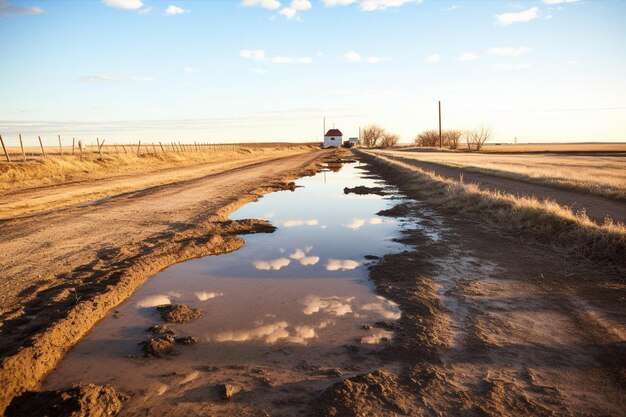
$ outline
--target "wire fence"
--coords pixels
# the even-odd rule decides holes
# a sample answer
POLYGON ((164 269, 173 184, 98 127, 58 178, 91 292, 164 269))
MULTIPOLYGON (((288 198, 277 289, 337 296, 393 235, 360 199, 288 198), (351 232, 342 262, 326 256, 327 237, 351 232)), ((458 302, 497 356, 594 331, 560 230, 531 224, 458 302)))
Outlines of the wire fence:
POLYGON ((49 157, 64 157, 101 158, 107 155, 123 154, 146 155, 152 155, 163 153, 213 152, 235 151, 243 149, 266 148, 288 148, 308 145, 304 143, 264 142, 255 143, 213 143, 203 142, 183 143, 179 141, 168 141, 127 143, 107 143, 106 139, 96 138, 94 142, 74 137, 68 138, 57 135, 56 140, 44 139, 40 136, 34 137, 23 137, 19 134, 17 138, 9 139, 0 135, 0 141, 5 162, 14 163, 45 159, 49 157))

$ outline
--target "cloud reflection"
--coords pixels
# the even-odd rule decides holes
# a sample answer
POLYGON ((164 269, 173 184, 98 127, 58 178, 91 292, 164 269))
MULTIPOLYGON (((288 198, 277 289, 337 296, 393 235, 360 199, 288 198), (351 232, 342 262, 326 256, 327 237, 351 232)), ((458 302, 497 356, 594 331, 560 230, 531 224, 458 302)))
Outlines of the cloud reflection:
POLYGON ((397 320, 401 317, 401 313, 398 304, 383 297, 377 296, 380 302, 370 303, 366 304, 361 307, 361 310, 371 311, 389 320, 397 320))
POLYGON ((284 227, 288 227, 307 226, 314 226, 319 224, 318 220, 314 219, 311 219, 307 220, 286 220, 278 223, 280 224, 284 227))
POLYGON ((278 270, 289 265, 291 261, 286 258, 278 258, 273 260, 259 260, 253 261, 254 267, 259 270, 278 270))
POLYGON ((213 340, 217 342, 245 342, 255 340, 261 340, 267 344, 274 344, 280 341, 302 345, 306 345, 311 340, 317 337, 317 330, 325 328, 333 322, 327 321, 323 321, 317 325, 295 325, 291 331, 289 323, 285 321, 280 321, 269 324, 263 324, 253 328, 235 331, 225 331, 217 334, 213 338, 207 337, 207 340, 213 340))
POLYGON ((171 301, 169 297, 165 295, 160 294, 158 295, 154 295, 145 297, 136 304, 136 308, 144 308, 155 307, 159 305, 171 304, 171 301))
POLYGON ((334 271, 341 270, 343 271, 348 270, 352 270, 360 266, 360 263, 356 261, 348 259, 343 260, 330 258, 326 264, 326 269, 329 271, 334 271))
POLYGON ((200 292, 195 292, 195 294, 196 298, 200 301, 205 301, 214 298, 218 297, 223 296, 223 293, 211 292, 202 291, 200 292))
POLYGON ((374 218, 367 219, 357 218, 353 218, 348 224, 344 224, 344 226, 353 230, 357 230, 363 226, 367 224, 375 225, 383 223, 383 219, 376 217, 374 218))
POLYGON ((318 263, 320 258, 316 256, 306 256, 313 248, 312 246, 308 246, 303 249, 297 248, 291 255, 290 253, 290 258, 295 259, 293 260, 298 260, 301 265, 307 266, 314 265, 318 263))
POLYGON ((342 316, 354 312, 350 303, 354 300, 354 297, 338 297, 336 296, 323 298, 310 295, 305 298, 302 302, 304 305, 303 314, 309 315, 320 312, 337 316, 342 316))

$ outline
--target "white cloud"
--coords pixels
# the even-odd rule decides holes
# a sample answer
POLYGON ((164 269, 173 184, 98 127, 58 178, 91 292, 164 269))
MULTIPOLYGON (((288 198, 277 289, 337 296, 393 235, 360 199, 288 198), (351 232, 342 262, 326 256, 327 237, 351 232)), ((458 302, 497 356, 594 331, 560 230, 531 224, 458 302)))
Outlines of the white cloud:
POLYGON ((303 11, 310 10, 312 7, 311 2, 308 0, 292 0, 289 7, 294 10, 299 11, 303 11))
POLYGON ((550 5, 562 4, 571 3, 575 3, 580 1, 582 0, 541 0, 542 3, 550 5))
POLYGON ((290 20, 297 16, 296 15, 297 11, 289 7, 287 7, 280 10, 279 13, 280 14, 284 16, 288 19, 290 20))
POLYGON ((363 60, 362 56, 360 54, 353 50, 351 50, 343 55, 343 58, 348 61, 351 62, 359 62, 363 60))
POLYGON ((148 7, 141 9, 136 12, 140 15, 146 15, 151 13, 154 11, 154 7, 148 7))
POLYGON ((322 2, 326 7, 345 6, 355 3, 356 0, 322 0, 322 2))
POLYGON ((182 69, 184 72, 189 74, 200 73, 201 71, 200 69, 191 67, 186 67, 182 69))
POLYGON ((278 0, 242 0, 241 5, 244 7, 260 7, 265 9, 274 10, 279 8, 282 6, 278 0))
POLYGON ((436 54, 432 54, 425 58, 425 62, 428 63, 432 63, 439 62, 441 58, 440 59, 440 55, 436 54))
POLYGON ((165 12, 165 15, 169 16, 183 14, 188 13, 191 11, 189 9, 185 9, 178 7, 174 5, 169 5, 171 6, 168 6, 165 12))
POLYGON ((342 270, 340 271, 350 270, 354 269, 360 266, 360 263, 356 261, 348 259, 343 260, 330 258, 327 262, 326 267, 327 271, 335 271, 342 270))
POLYGON ((538 17, 539 11, 538 7, 532 7, 528 9, 520 12, 514 12, 495 15, 496 24, 502 26, 520 22, 527 22, 532 20, 538 17))
POLYGON ((130 10, 135 10, 141 8, 143 5, 142 1, 138 0, 102 0, 102 3, 108 6, 121 9, 130 10))
POLYGON ((385 61, 389 61, 392 59, 387 57, 368 56, 365 61, 371 64, 376 64, 385 61))
POLYGON ((464 54, 463 52, 459 58, 459 59, 466 62, 468 61, 472 61, 478 59, 478 55, 475 54, 470 52, 465 52, 464 54))
POLYGON ((450 6, 441 10, 445 11, 453 11, 459 8, 458 7, 457 5, 453 5, 451 6, 450 6))
POLYGON ((289 332, 285 329, 289 326, 287 322, 282 321, 271 324, 263 325, 252 329, 235 331, 225 331, 218 334, 213 339, 218 342, 224 342, 228 341, 241 342, 257 339, 263 339, 265 343, 272 344, 281 339, 289 337, 289 332))
POLYGON ((316 256, 306 256, 313 248, 311 245, 303 249, 297 248, 293 253, 289 255, 291 259, 297 260, 301 265, 305 266, 309 266, 314 265, 318 263, 320 258, 316 256))
POLYGON ((385 330, 379 329, 367 336, 366 336, 361 339, 361 343, 366 344, 377 344, 384 340, 392 339, 393 335, 393 332, 385 330))
POLYGON ((384 9, 401 7, 402 6, 411 3, 418 4, 422 2, 422 0, 360 0, 360 6, 361 10, 366 11, 384 10, 384 9))
POLYGON ((128 82, 151 82, 156 81, 156 78, 149 76, 133 76, 129 77, 108 75, 96 75, 92 76, 87 76, 82 78, 83 81, 91 83, 105 83, 128 82))
POLYGON ((498 55, 513 56, 518 56, 525 52, 532 51, 532 48, 526 47, 519 47, 515 48, 511 47, 492 47, 487 50, 487 53, 492 54, 498 55))
POLYGON ((526 63, 522 64, 497 64, 494 68, 498 70, 517 70, 526 69, 530 67, 530 64, 526 63))
POLYGON ((270 260, 264 261, 266 260, 259 260, 253 261, 253 264, 257 270, 278 270, 289 265, 291 261, 286 258, 277 258, 279 259, 270 260))
POLYGON ((267 74, 267 71, 265 69, 261 68, 254 68, 253 71, 254 73, 259 75, 263 75, 267 74))
POLYGON ((22 15, 39 14, 44 13, 43 9, 39 7, 33 7, 17 6, 10 4, 8 0, 0 0, 0 16, 22 15))
POLYGON ((257 61, 261 61, 266 59, 266 54, 264 50, 252 50, 246 49, 240 51, 240 57, 244 58, 245 59, 253 59, 257 61))
POLYGON ((310 266, 315 265, 319 262, 320 258, 317 256, 307 256, 300 259, 299 260, 300 264, 304 266, 310 266))
MULTIPOLYGON (((280 64, 309 64, 313 62, 312 58, 307 56, 299 57, 292 57, 278 56, 271 59, 273 63, 280 64)), ((307 225, 311 225, 312 224, 306 223, 307 225)), ((317 224, 317 220, 316 223, 314 224, 317 224)))

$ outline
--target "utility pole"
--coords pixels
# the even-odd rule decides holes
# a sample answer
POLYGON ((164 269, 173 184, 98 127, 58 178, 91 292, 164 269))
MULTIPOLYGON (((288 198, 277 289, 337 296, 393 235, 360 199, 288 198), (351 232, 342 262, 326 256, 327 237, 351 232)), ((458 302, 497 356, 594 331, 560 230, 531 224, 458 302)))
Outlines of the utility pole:
POLYGON ((324 140, 325 135, 326 131, 325 126, 325 116, 323 119, 323 125, 322 140, 324 140))
POLYGON ((441 119, 441 101, 438 102, 439 116, 439 147, 442 148, 442 138, 441 119))

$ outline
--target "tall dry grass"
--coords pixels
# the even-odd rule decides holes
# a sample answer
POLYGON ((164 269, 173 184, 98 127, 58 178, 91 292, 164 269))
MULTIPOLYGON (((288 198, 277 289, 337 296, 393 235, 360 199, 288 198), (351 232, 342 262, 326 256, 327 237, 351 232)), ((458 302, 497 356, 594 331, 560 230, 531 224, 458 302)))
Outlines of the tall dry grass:
POLYGON ((531 197, 521 197, 506 193, 482 190, 476 185, 441 177, 433 172, 377 154, 365 154, 370 158, 377 158, 388 169, 393 171, 395 181, 405 192, 430 202, 458 212, 469 212, 478 214, 483 218, 513 232, 530 234, 544 241, 554 243, 585 258, 624 270, 626 266, 626 226, 608 219, 601 224, 594 222, 583 212, 575 212, 552 201, 541 200, 531 197))
POLYGON ((44 159, 29 160, 25 162, 5 163, 0 163, 0 194, 22 189, 61 184, 76 181, 106 178, 123 175, 158 171, 158 170, 231 160, 247 159, 258 156, 302 152, 313 148, 308 145, 277 145, 264 147, 251 147, 239 146, 228 149, 203 152, 145 152, 140 154, 132 153, 103 153, 101 157, 97 154, 79 155, 51 156, 44 159))
POLYGON ((434 163, 446 166, 462 168, 468 171, 485 173, 501 177, 553 186, 560 188, 574 190, 622 201, 626 201, 626 157, 616 156, 582 155, 518 155, 436 152, 403 152, 394 151, 393 155, 425 162, 434 163))

